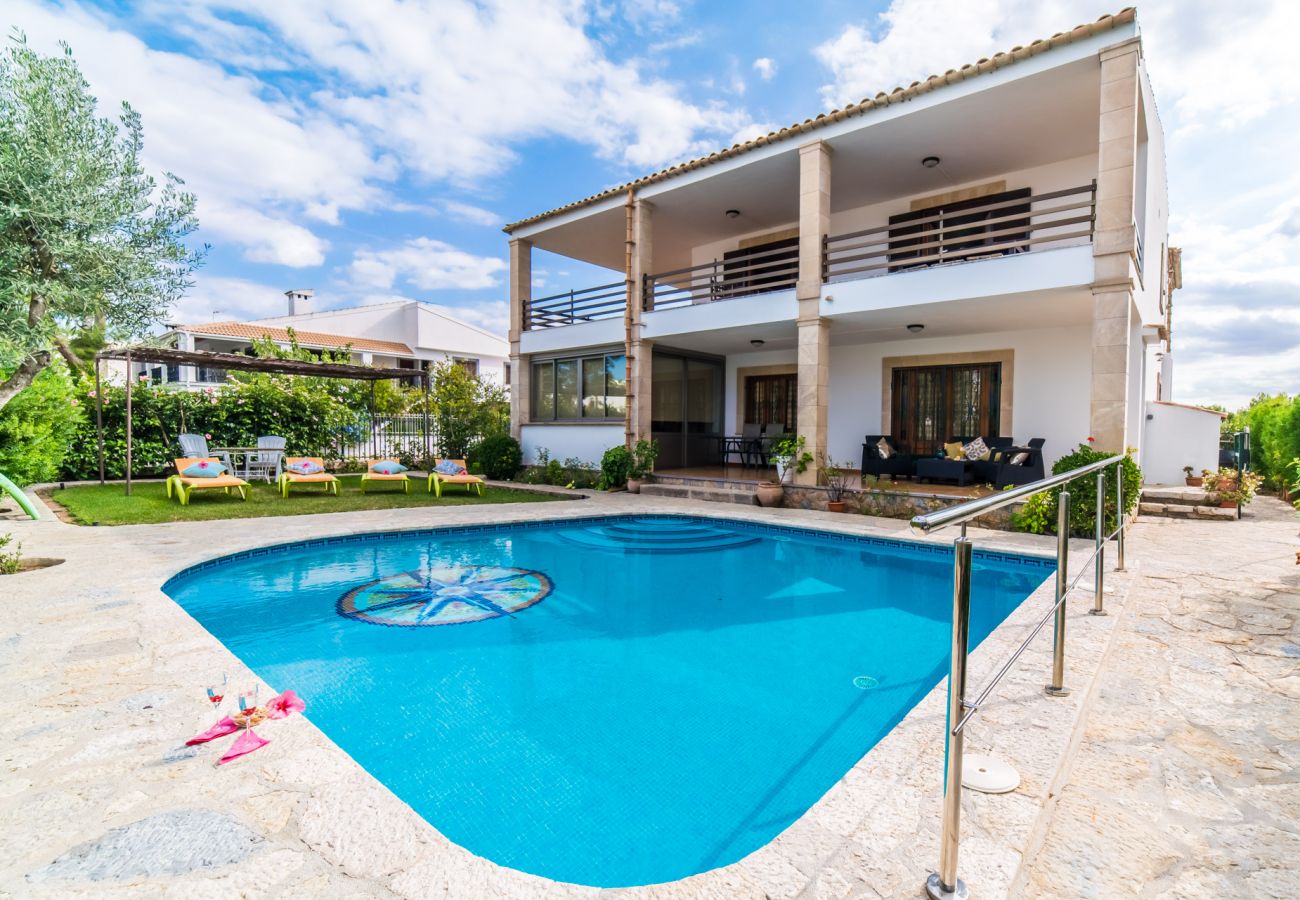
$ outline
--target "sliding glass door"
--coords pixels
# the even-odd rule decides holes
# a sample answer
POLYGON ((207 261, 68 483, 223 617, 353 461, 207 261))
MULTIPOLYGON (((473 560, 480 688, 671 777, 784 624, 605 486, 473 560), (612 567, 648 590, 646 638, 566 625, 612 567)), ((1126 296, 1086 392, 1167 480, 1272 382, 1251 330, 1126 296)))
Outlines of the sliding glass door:
POLYGON ((912 452, 922 455, 933 455, 943 443, 955 436, 998 436, 1000 429, 1001 363, 894 368, 892 378, 892 428, 894 437, 912 452))
POLYGON ((652 436, 659 444, 658 468, 665 469, 713 465, 719 463, 718 440, 722 433, 724 366, 720 360, 684 356, 655 352, 652 364, 651 406, 652 436))

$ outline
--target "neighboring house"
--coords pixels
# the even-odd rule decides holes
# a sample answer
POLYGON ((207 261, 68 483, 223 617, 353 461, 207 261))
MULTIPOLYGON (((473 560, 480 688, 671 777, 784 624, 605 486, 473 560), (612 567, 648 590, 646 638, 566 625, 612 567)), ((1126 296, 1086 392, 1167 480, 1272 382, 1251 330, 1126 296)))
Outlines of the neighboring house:
POLYGON ((509 225, 513 428, 531 461, 542 447, 554 456, 598 460, 603 449, 642 436, 660 442, 659 468, 715 464, 720 435, 738 433, 745 422, 780 423, 804 436, 809 450, 856 467, 865 434, 893 434, 920 453, 931 453, 951 435, 1008 435, 1020 443, 1041 436, 1048 464, 1091 436, 1102 450, 1143 444, 1145 400, 1157 398, 1154 353, 1168 350, 1170 290, 1178 283, 1178 254, 1167 247, 1168 207, 1162 130, 1146 71, 1135 13, 1128 11, 957 69, 509 225), (608 284, 538 299, 531 296, 531 252, 534 247, 612 269, 608 284))
MULTIPOLYGON (((353 362, 380 367, 419 369, 427 364, 452 359, 476 375, 501 383, 508 382, 508 344, 503 338, 455 318, 427 304, 414 301, 398 301, 358 307, 312 312, 309 308, 313 292, 309 290, 287 291, 288 305, 287 315, 246 322, 231 321, 171 326, 166 335, 179 349, 250 353, 253 340, 266 338, 285 348, 290 344, 290 328, 300 348, 315 351, 350 350, 353 362)), ((225 372, 195 367, 136 364, 136 373, 146 372, 152 381, 187 389, 200 389, 225 380, 225 372)))

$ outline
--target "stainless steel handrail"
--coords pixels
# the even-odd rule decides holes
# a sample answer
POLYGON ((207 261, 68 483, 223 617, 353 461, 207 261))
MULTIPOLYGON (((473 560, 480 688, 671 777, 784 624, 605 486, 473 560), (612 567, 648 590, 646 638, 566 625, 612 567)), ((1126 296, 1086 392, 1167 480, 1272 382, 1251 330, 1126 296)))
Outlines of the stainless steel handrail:
POLYGON ((945 733, 945 768, 943 814, 939 867, 926 881, 926 894, 935 900, 969 897, 968 889, 957 873, 965 727, 1050 620, 1054 620, 1052 676, 1044 691, 1050 696, 1066 696, 1071 692, 1065 685, 1066 601, 1090 565, 1094 565, 1094 615, 1104 615, 1103 599, 1106 540, 1117 538, 1117 570, 1124 570, 1124 516, 1122 454, 1114 456, 1012 489, 912 518, 911 530, 924 535, 960 523, 961 533, 954 543, 953 610, 951 664, 948 685, 948 712, 945 733), (1055 601, 972 703, 966 700, 972 547, 965 524, 980 516, 1060 486, 1057 513, 1057 568, 1054 591, 1055 601), (1069 483, 1096 473, 1095 549, 1073 580, 1069 580, 1069 483), (1116 496, 1117 528, 1105 535, 1105 468, 1116 466, 1116 496))

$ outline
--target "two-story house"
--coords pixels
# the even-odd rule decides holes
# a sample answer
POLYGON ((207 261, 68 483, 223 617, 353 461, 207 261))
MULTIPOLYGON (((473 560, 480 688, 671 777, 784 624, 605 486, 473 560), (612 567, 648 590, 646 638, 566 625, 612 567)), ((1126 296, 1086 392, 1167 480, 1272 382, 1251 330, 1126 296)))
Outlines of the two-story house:
POLYGON ((780 423, 803 436, 812 453, 854 465, 866 434, 892 434, 918 453, 931 453, 951 435, 1009 435, 1019 443, 1044 437, 1047 465, 1091 436, 1099 448, 1117 451, 1142 444, 1144 403, 1156 389, 1155 353, 1168 342, 1170 276, 1178 257, 1167 248, 1167 199, 1163 138, 1133 9, 862 101, 509 225, 513 428, 530 460, 544 447, 554 456, 597 460, 605 448, 644 436, 660 442, 659 469, 716 463, 721 435, 739 433, 744 423, 780 423), (609 283, 540 298, 530 294, 533 247, 609 268, 609 283))
MULTIPOLYGON (((292 340, 307 351, 348 351, 353 363, 390 368, 408 368, 415 372, 429 364, 452 360, 476 375, 501 384, 508 383, 508 345, 505 338, 452 316, 438 308, 416 301, 400 301, 328 310, 314 310, 312 290, 287 290, 287 314, 250 321, 224 321, 170 326, 163 339, 180 349, 248 353, 254 340, 265 339, 287 348, 292 340)), ((225 371, 189 366, 166 366, 136 363, 134 367, 155 382, 189 390, 205 388, 225 381, 225 371)))

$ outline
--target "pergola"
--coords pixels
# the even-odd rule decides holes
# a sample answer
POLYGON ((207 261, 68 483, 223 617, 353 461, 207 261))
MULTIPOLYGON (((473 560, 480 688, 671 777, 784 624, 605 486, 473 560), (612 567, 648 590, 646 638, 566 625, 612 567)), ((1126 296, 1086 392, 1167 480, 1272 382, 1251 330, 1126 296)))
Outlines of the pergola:
POLYGON ((194 366, 229 371, 242 371, 367 381, 371 383, 372 407, 374 381, 419 378, 423 389, 423 438, 426 458, 430 452, 429 415, 430 378, 427 369, 380 368, 355 364, 292 360, 206 351, 189 351, 163 347, 135 346, 101 351, 95 357, 95 381, 98 464, 100 484, 105 483, 103 409, 101 385, 101 361, 106 360, 123 360, 127 365, 125 426, 126 430, 125 491, 128 496, 132 493, 132 395, 134 379, 131 375, 130 364, 135 361, 194 366))

